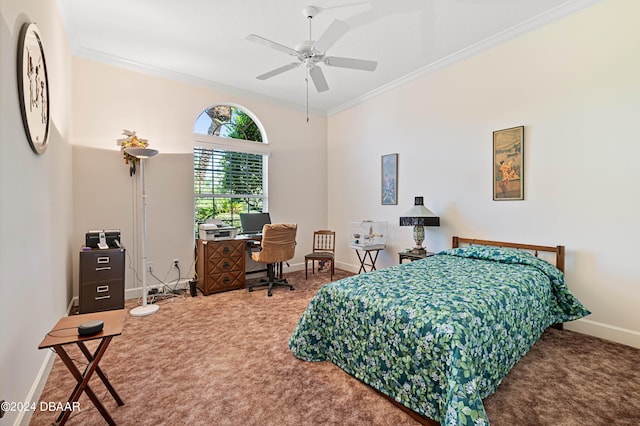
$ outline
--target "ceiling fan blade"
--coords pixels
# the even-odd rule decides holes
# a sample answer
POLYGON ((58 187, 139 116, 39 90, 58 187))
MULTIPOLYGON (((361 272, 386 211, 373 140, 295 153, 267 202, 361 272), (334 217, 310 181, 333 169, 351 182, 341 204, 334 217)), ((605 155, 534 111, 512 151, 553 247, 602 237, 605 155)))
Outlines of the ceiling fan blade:
POLYGON ((377 62, 375 61, 356 59, 352 58, 334 57, 329 56, 324 58, 325 65, 331 66, 354 69, 359 70, 374 71, 377 66, 377 62))
POLYGON ((332 46, 348 31, 350 27, 346 22, 335 19, 330 25, 327 29, 314 44, 314 49, 320 52, 324 53, 332 46))
POLYGON ((310 67, 309 72, 317 91, 321 92, 328 91, 329 87, 322 71, 320 67, 315 66, 311 68, 310 67))
POLYGON ((299 61, 298 63, 291 63, 273 70, 258 76, 256 78, 260 80, 265 80, 292 69, 295 68, 300 65, 299 61))
POLYGON ((293 56, 297 56, 298 52, 293 49, 278 43, 272 41, 262 37, 255 34, 250 34, 246 39, 259 44, 269 47, 282 52, 293 56))

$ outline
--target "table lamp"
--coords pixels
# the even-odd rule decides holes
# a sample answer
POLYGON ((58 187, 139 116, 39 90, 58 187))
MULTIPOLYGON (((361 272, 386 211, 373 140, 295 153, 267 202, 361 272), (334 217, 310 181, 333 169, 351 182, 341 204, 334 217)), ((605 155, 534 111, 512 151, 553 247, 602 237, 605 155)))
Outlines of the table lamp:
POLYGON ((426 249, 422 247, 425 235, 424 226, 439 226, 439 217, 424 206, 423 197, 417 195, 415 198, 414 206, 403 215, 400 218, 400 226, 413 226, 413 236, 416 246, 409 253, 422 255, 426 254, 426 249))

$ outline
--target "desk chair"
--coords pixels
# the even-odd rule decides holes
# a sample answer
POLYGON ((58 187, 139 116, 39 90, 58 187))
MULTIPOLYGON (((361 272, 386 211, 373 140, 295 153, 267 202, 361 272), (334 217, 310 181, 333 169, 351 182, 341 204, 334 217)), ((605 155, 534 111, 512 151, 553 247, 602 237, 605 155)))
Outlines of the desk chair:
POLYGON ((334 266, 335 260, 335 231, 325 230, 321 230, 317 231, 314 231, 313 244, 313 251, 305 256, 305 279, 308 279, 307 265, 308 267, 308 261, 311 260, 312 266, 312 273, 315 273, 315 260, 320 261, 331 262, 330 277, 331 281, 333 280, 333 276, 335 272, 334 266))
POLYGON ((267 280, 263 279, 260 283, 251 285, 247 288, 251 292, 255 287, 268 286, 268 296, 272 296, 272 287, 279 286, 289 287, 290 290, 294 290, 294 287, 288 283, 286 279, 280 279, 276 278, 275 269, 275 265, 291 259, 294 257, 296 241, 297 224, 268 224, 263 226, 261 245, 261 250, 251 254, 253 261, 267 264, 267 280))

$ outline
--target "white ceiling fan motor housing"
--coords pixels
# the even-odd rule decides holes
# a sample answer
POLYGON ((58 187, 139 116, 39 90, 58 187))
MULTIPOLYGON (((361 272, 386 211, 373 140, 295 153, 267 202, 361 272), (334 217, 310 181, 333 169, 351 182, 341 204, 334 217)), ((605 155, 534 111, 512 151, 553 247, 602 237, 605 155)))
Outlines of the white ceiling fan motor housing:
POLYGON ((313 18, 320 12, 319 8, 318 8, 314 6, 308 6, 304 8, 302 12, 304 17, 307 18, 313 18))

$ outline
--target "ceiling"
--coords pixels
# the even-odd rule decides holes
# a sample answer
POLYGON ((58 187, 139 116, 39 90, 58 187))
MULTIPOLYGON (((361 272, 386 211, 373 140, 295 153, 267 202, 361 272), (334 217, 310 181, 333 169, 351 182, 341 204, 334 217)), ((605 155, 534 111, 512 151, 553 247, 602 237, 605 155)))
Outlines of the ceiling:
POLYGON ((253 33, 292 48, 309 37, 308 23, 302 12, 304 6, 313 5, 323 9, 312 21, 312 39, 316 40, 336 18, 350 25, 349 31, 327 50, 329 55, 374 60, 379 63, 375 72, 361 71, 321 65, 330 90, 318 94, 309 80, 308 102, 311 112, 331 114, 376 93, 474 54, 583 8, 597 0, 311 0, 113 0, 57 0, 73 53, 77 56, 135 69, 179 80, 192 82, 281 103, 301 110, 307 106, 306 67, 301 66, 266 80, 257 80, 256 76, 295 61, 292 56, 245 39, 253 33))

